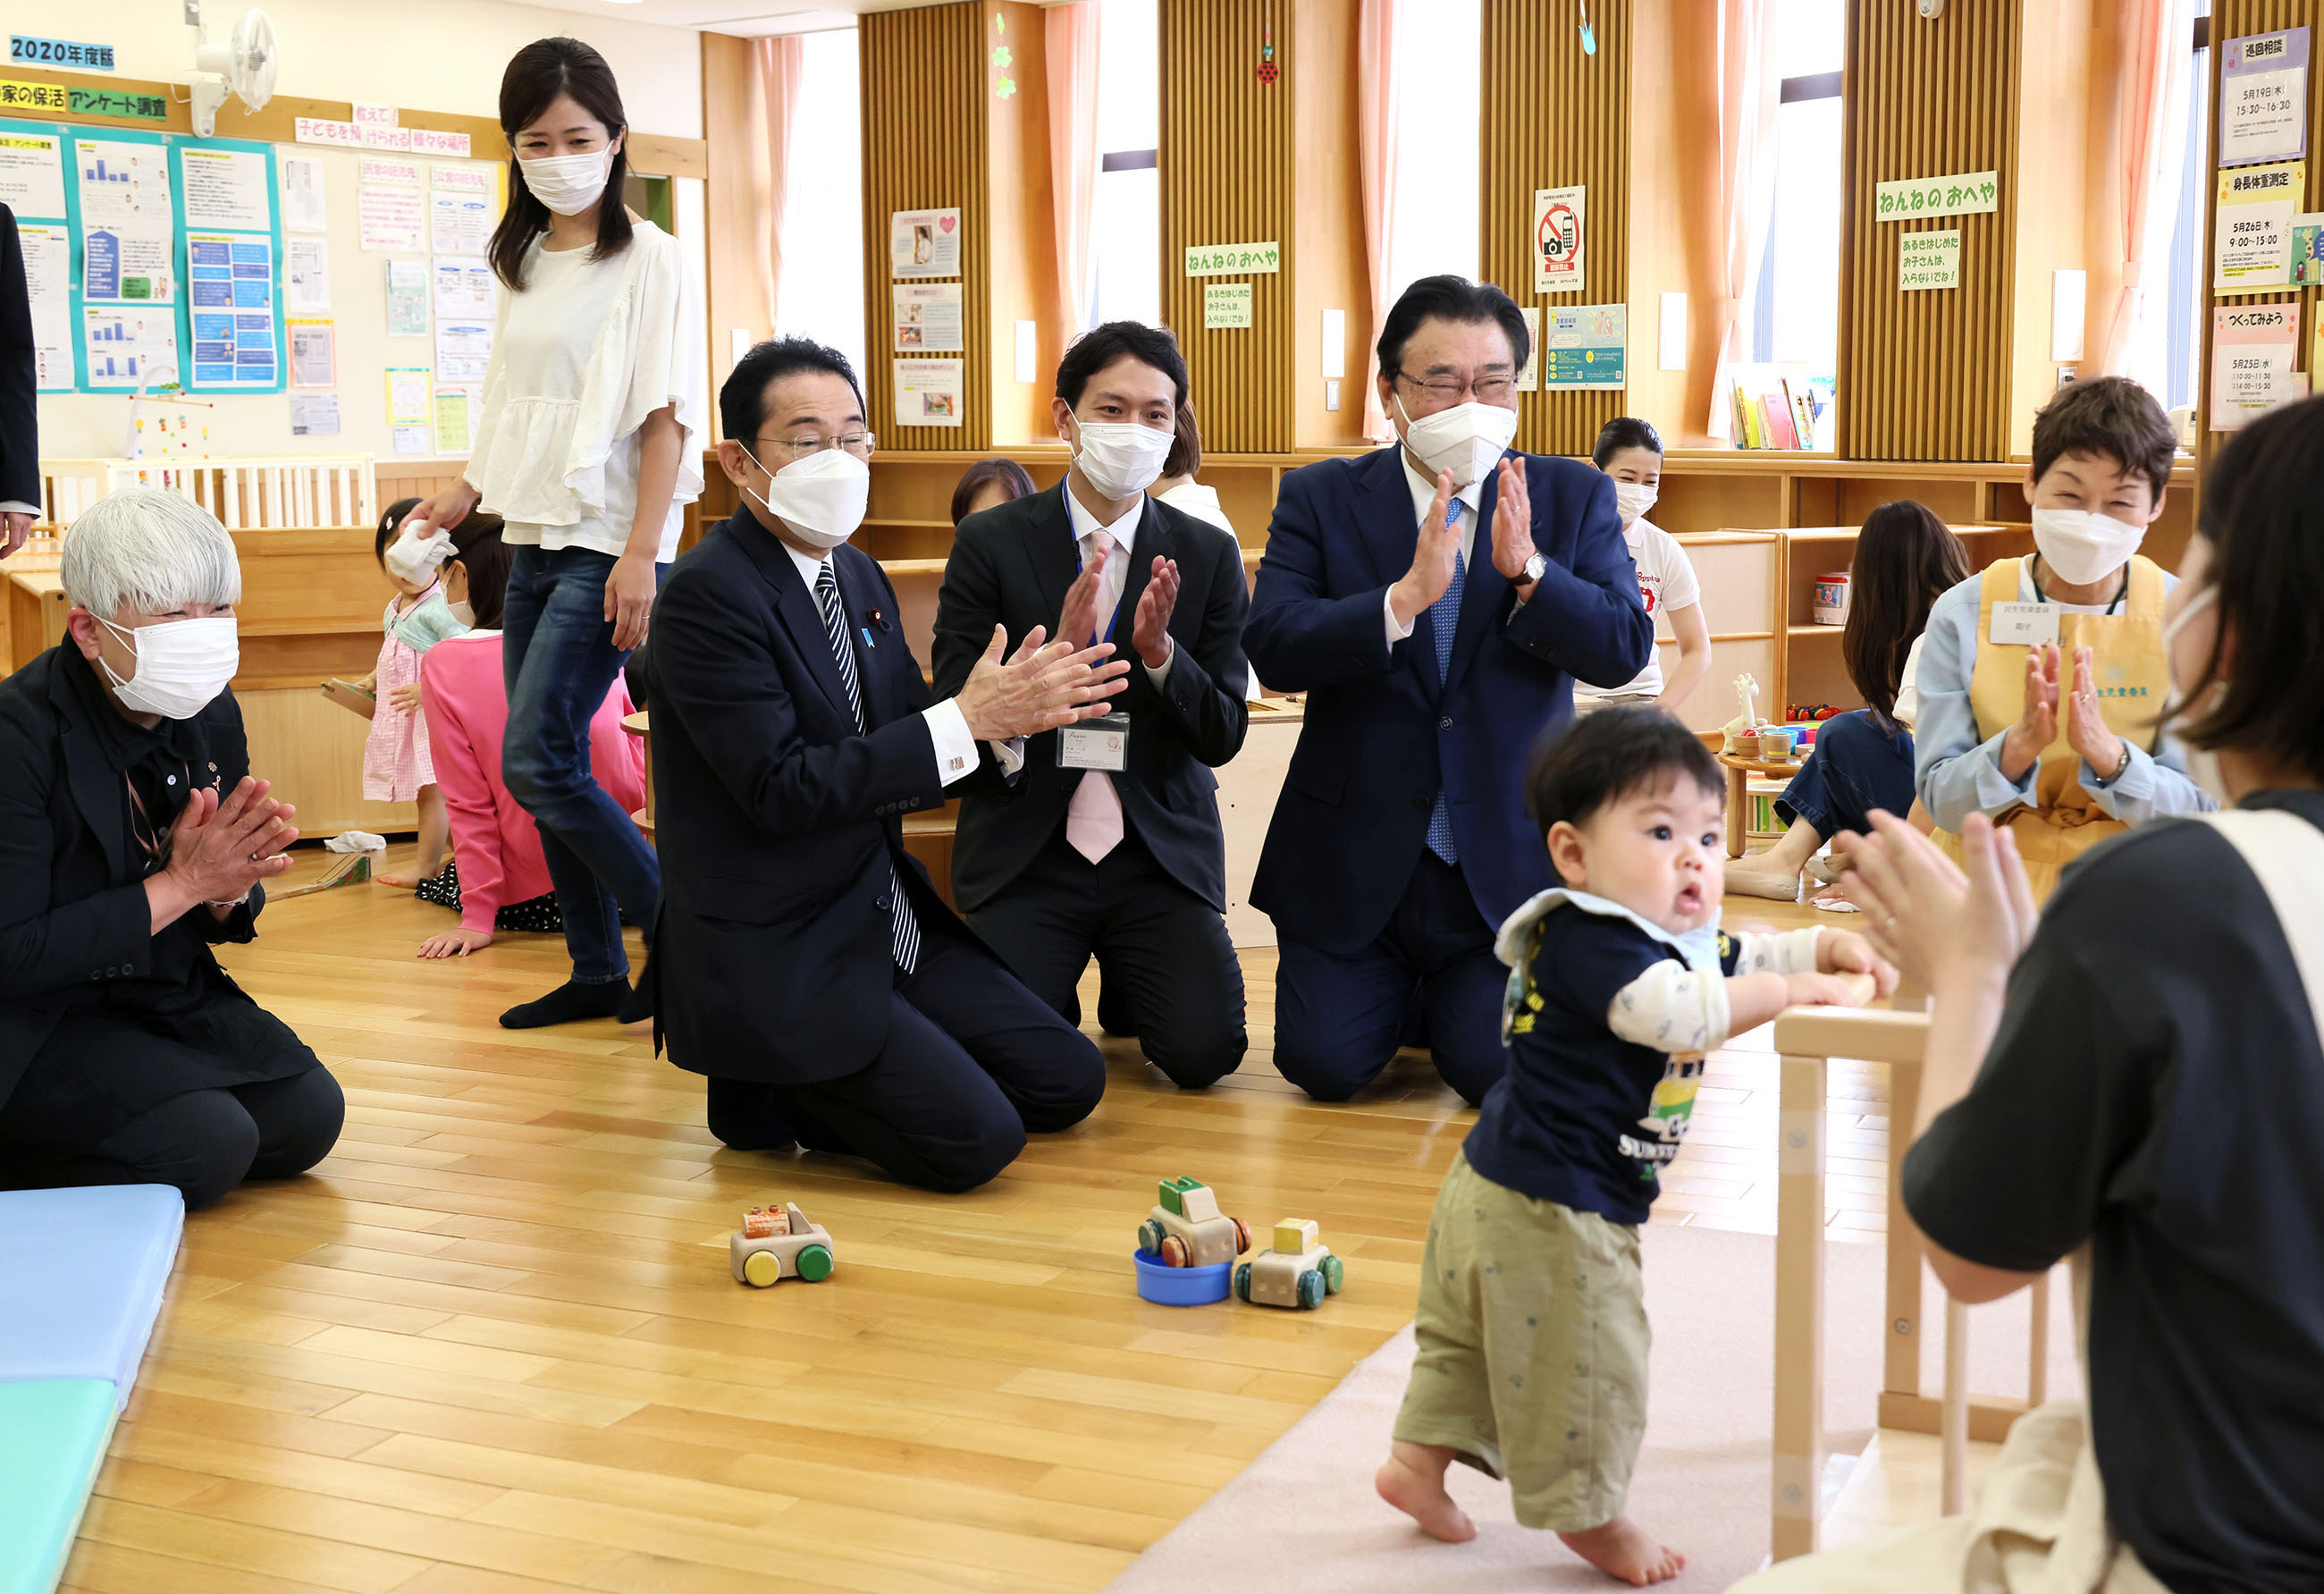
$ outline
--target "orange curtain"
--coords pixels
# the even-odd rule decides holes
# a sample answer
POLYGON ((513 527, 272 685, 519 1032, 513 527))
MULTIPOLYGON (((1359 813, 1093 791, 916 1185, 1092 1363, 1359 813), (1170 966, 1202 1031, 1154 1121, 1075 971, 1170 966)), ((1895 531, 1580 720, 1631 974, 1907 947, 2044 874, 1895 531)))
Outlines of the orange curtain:
POLYGON ((1402 8, 1401 0, 1360 0, 1356 97, 1359 124, 1359 161, 1371 313, 1364 364, 1363 436, 1375 442, 1386 441, 1395 435, 1379 398, 1377 344, 1379 330, 1391 307, 1388 296, 1393 215, 1397 178, 1397 151, 1400 112, 1394 43, 1402 8))
POLYGON ((752 40, 752 102, 746 108, 753 135, 750 140, 752 186, 759 198, 760 225, 754 228, 756 273, 762 283, 770 333, 779 316, 779 296, 784 250, 782 237, 789 184, 789 167, 794 147, 794 125, 803 69, 804 41, 798 35, 752 40))
POLYGON ((1057 317, 1062 323, 1060 346, 1087 328, 1091 309, 1091 229, 1097 162, 1096 109, 1099 72, 1100 0, 1048 6, 1043 14, 1050 164, 1058 288, 1057 317))
POLYGON ((1707 427, 1715 438, 1730 434, 1727 393, 1732 368, 1747 360, 1740 338, 1745 309, 1755 290, 1774 203, 1775 120, 1780 86, 1774 60, 1775 0, 1706 0, 1716 32, 1719 69, 1715 191, 1719 198, 1717 255, 1721 266, 1720 296, 1709 307, 1720 352, 1707 427))
POLYGON ((2186 157, 2183 131, 2192 67, 2192 0, 2120 0, 2123 50, 2113 98, 2120 119, 2115 143, 2119 164, 2121 275, 2116 302, 2100 346, 2095 352, 2097 374, 2122 374, 2127 371, 2139 323, 2149 297, 2144 280, 2148 266, 2162 266, 2168 245, 2186 157))

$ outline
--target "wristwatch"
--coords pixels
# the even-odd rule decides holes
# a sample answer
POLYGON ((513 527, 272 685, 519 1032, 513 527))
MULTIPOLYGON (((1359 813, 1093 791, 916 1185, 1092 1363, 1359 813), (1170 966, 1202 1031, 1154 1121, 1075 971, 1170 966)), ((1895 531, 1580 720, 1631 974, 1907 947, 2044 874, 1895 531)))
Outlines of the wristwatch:
POLYGON ((1536 584, 1545 573, 1549 564, 1544 555, 1536 550, 1526 563, 1519 581, 1513 585, 1527 586, 1536 584))

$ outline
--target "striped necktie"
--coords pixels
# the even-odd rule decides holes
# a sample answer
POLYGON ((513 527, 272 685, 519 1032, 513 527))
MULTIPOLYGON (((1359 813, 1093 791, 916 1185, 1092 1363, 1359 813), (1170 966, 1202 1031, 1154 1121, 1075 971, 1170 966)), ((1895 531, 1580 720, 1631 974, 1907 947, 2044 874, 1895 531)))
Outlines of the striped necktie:
MULTIPOLYGON (((853 648, 848 638, 830 555, 822 561, 814 591, 858 733, 867 730, 853 648)), ((908 974, 915 970, 921 936, 899 874, 891 857, 890 871, 893 909, 892 951, 895 963, 908 974)))
MULTIPOLYGON (((1431 622, 1434 649, 1441 686, 1448 676, 1465 582, 1465 561, 1458 552, 1448 589, 1427 611, 1431 622)), ((1458 852, 1450 823, 1448 801, 1441 787, 1432 808, 1426 834, 1426 846, 1448 865, 1458 865, 1458 852)), ((1445 526, 1454 524, 1463 505, 1456 497, 1449 502, 1445 526)))

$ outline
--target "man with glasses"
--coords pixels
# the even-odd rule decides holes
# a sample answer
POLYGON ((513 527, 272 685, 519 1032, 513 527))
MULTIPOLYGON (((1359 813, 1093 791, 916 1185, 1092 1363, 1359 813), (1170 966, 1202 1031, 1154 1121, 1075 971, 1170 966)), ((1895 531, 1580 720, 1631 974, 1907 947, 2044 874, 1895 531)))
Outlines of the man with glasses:
POLYGON ((954 694, 934 702, 903 635, 897 596, 876 561, 845 544, 864 518, 873 441, 852 367, 837 352, 798 337, 761 344, 739 362, 722 390, 720 462, 744 504, 677 564, 656 606, 652 689, 655 789, 663 892, 651 975, 661 1036, 676 1065, 707 1076, 708 1127, 736 1149, 805 1148, 863 1156, 900 1181, 950 1193, 984 1184, 1015 1158, 1028 1130, 1062 1130, 1088 1115, 1103 1092, 1103 1065, 1092 1043, 1018 981, 949 910, 902 845, 900 817, 979 778, 980 748, 1103 714, 1126 667, 1106 661, 1110 648, 1028 635, 1006 662, 998 628, 954 694))
POLYGON ((1410 1027, 1424 1037, 1442 1075, 1473 1104, 1505 1071, 1499 1026, 1506 972, 1492 952, 1497 927, 1531 896, 1555 884, 1542 838, 1524 812, 1523 772, 1537 743, 1570 720, 1572 680, 1612 686, 1635 677, 1654 646, 1609 479, 1580 463, 1508 451, 1518 421, 1516 381, 1531 343, 1518 308, 1499 288, 1450 275, 1416 281, 1388 314, 1378 341, 1380 399, 1398 434, 1396 448, 1305 466, 1283 478, 1244 637, 1251 666, 1270 689, 1307 694, 1303 729, 1263 848, 1251 897, 1278 929, 1275 1060, 1282 1074, 1322 1100, 1345 1100, 1379 1073, 1410 1027))

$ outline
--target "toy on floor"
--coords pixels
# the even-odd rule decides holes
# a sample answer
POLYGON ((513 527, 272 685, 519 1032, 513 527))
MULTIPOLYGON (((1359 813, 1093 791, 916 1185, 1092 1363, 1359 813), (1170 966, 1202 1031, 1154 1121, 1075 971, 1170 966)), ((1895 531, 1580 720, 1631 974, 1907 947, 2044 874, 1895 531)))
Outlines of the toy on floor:
POLYGON ((730 1237, 730 1261, 735 1280, 765 1288, 786 1276, 816 1283, 829 1276, 835 1266, 835 1244, 828 1231, 808 1221, 795 1203, 773 1204, 747 1211, 743 1228, 730 1237))
POLYGON ((1286 1219, 1275 1225, 1273 1247, 1250 1261, 1239 1265, 1234 1275, 1234 1294, 1245 1303, 1309 1311, 1321 1305, 1326 1295, 1339 1293, 1344 1281, 1344 1263, 1320 1242, 1318 1225, 1314 1221, 1286 1219))
POLYGON ((1201 1182, 1184 1176, 1159 1182, 1159 1200, 1138 1230, 1139 1248, 1133 1258, 1139 1295, 1157 1304, 1177 1305, 1203 1304, 1226 1299, 1231 1288, 1230 1272, 1236 1258, 1250 1248, 1250 1231, 1242 1220, 1220 1213, 1215 1194, 1201 1182))

